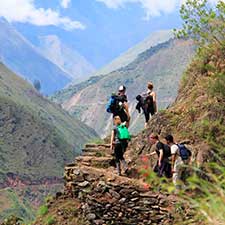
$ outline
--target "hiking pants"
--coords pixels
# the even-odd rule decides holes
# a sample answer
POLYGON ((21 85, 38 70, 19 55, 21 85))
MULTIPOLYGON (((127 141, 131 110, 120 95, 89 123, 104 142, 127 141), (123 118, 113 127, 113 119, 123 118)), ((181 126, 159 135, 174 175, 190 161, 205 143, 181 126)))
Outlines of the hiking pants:
POLYGON ((174 170, 175 172, 173 174, 173 182, 176 188, 177 189, 181 188, 182 184, 183 186, 182 176, 185 172, 187 168, 186 167, 185 165, 188 165, 187 160, 184 160, 184 161, 180 158, 175 161, 174 170))
POLYGON ((168 160, 162 160, 160 168, 158 165, 158 161, 157 160, 157 164, 154 169, 154 173, 155 171, 159 177, 161 177, 165 175, 167 178, 171 178, 172 177, 171 170, 171 165, 168 160))
POLYGON ((122 145, 123 144, 119 143, 115 145, 114 152, 116 164, 117 163, 121 162, 120 161, 120 160, 124 160, 124 155, 123 157, 124 152, 122 146, 122 145))

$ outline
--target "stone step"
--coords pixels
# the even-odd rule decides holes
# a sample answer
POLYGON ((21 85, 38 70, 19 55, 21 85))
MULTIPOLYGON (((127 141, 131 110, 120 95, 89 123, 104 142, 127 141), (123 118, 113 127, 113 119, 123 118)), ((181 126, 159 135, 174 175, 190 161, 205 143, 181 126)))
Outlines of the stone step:
POLYGON ((96 148, 86 148, 82 149, 82 152, 95 152, 102 151, 102 149, 98 148, 94 147, 96 148))
POLYGON ((82 156, 88 156, 103 157, 110 155, 109 154, 105 152, 99 151, 97 152, 83 152, 82 156))
POLYGON ((115 168, 111 167, 107 169, 93 167, 88 165, 78 165, 70 168, 68 176, 69 177, 75 182, 76 182, 76 176, 79 180, 81 174, 89 180, 94 180, 92 181, 100 180, 104 181, 111 185, 115 186, 119 186, 126 187, 126 188, 133 187, 140 191, 141 192, 146 192, 150 189, 146 188, 146 184, 142 181, 137 179, 131 178, 124 176, 118 176, 115 168), (79 172, 79 177, 78 174, 78 170, 79 172))
POLYGON ((110 148, 110 144, 93 144, 89 143, 91 144, 87 144, 86 143, 85 148, 100 148, 98 147, 106 148, 110 148))
POLYGON ((90 166, 98 168, 107 168, 113 166, 115 166, 115 162, 112 156, 102 157, 82 156, 84 157, 80 157, 76 159, 78 164, 81 165, 90 166))

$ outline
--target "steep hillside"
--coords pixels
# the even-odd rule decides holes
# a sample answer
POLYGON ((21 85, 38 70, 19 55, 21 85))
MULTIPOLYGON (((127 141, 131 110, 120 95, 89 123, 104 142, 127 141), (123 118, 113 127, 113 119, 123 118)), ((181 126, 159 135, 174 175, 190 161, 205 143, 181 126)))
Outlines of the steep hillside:
POLYGON ((168 41, 171 37, 172 39, 173 35, 172 31, 168 30, 161 30, 163 31, 158 31, 151 34, 151 35, 135 46, 129 49, 124 53, 122 54, 110 63, 99 70, 94 74, 97 75, 107 74, 120 68, 123 67, 127 66, 130 63, 135 60, 140 53, 142 53, 148 49, 155 46, 159 44, 168 41))
POLYGON ((224 136, 225 132, 225 49, 224 44, 223 46, 211 46, 196 57, 183 76, 182 80, 176 100, 169 109, 159 113, 150 121, 149 128, 137 136, 131 143, 132 148, 131 155, 133 159, 137 159, 139 154, 149 152, 149 146, 147 142, 147 137, 152 131, 159 133, 162 139, 169 133, 173 134, 178 142, 184 140, 188 141, 193 152, 193 161, 197 163, 198 166, 203 166, 205 162, 224 162, 225 152, 224 153, 225 140, 224 136))
POLYGON ((43 56, 19 33, 6 21, 1 18, 0 21, 0 61, 6 65, 12 70, 16 73, 22 76, 26 79, 32 83, 35 80, 39 80, 41 83, 41 91, 46 94, 51 94, 58 90, 62 89, 67 84, 72 80, 69 75, 43 56))
MULTIPOLYGON (((29 189, 29 185, 36 185, 38 190, 38 185, 61 184, 61 179, 63 172, 62 167, 73 157, 80 154, 82 146, 89 140, 97 137, 95 131, 84 124, 74 119, 58 106, 44 98, 29 84, 21 78, 15 75, 2 64, 0 64, 0 166, 0 188, 3 189, 9 187, 18 187, 24 189, 28 188, 27 192, 30 193, 29 189)), ((46 188, 40 187, 42 194, 46 188)))
MULTIPOLYGON (((93 128, 102 136, 107 135, 111 124, 111 115, 105 112, 105 105, 107 104, 107 100, 112 92, 115 92, 120 84, 124 84, 127 88, 127 92, 132 116, 131 132, 137 132, 143 128, 144 120, 143 115, 139 115, 135 112, 136 96, 146 90, 146 85, 148 81, 152 81, 155 86, 155 90, 158 95, 158 104, 160 109, 167 107, 175 99, 181 75, 194 53, 194 48, 192 42, 187 40, 174 40, 172 39, 168 41, 151 48, 142 53, 130 64, 104 76, 102 76, 92 84, 85 88, 79 89, 76 85, 63 90, 62 93, 65 97, 63 105, 64 108, 93 128), (68 96, 73 96, 69 98, 65 98, 68 96), (97 118, 96 115, 100 115, 97 118)), ((60 93, 57 98, 62 99, 60 93)))
POLYGON ((94 73, 95 69, 86 59, 77 52, 73 50, 64 44, 62 42, 56 35, 49 35, 47 36, 43 36, 39 37, 40 41, 40 43, 38 47, 42 54, 51 61, 55 64, 59 66, 70 75, 73 81, 76 82, 84 80, 89 76, 94 73))

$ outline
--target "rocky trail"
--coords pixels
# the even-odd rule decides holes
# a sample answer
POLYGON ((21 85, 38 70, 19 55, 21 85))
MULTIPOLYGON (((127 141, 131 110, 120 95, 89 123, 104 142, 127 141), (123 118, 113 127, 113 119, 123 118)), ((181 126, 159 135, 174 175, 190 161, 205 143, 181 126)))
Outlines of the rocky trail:
MULTIPOLYGON (((160 224, 174 224, 174 213, 176 209, 177 200, 174 196, 152 191, 150 187, 143 180, 133 177, 131 172, 128 176, 118 176, 116 173, 114 160, 110 150, 110 145, 106 144, 87 144, 83 150, 83 154, 75 159, 74 163, 66 165, 64 174, 65 184, 64 193, 56 196, 56 201, 50 202, 49 207, 49 211, 54 211, 57 216, 55 220, 55 224, 66 225, 86 224, 91 225, 108 225, 113 224, 120 225, 137 225, 160 224), (68 201, 72 202, 73 207, 77 207, 76 215, 67 213, 63 208, 57 208, 57 204, 63 206, 62 201, 68 201), (56 203, 60 200, 60 204, 56 203), (74 219, 75 217, 80 219, 74 219)), ((132 167, 128 170, 132 171, 132 167)), ((37 223, 34 224, 40 224, 44 222, 37 223)))

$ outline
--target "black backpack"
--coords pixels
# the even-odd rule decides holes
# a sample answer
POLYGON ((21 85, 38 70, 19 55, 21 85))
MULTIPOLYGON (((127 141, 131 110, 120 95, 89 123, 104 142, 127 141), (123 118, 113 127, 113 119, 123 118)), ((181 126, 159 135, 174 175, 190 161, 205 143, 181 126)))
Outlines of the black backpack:
POLYGON ((177 144, 177 145, 179 149, 179 154, 182 160, 186 160, 190 158, 188 157, 191 157, 192 154, 190 150, 183 144, 177 144))

